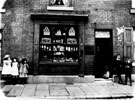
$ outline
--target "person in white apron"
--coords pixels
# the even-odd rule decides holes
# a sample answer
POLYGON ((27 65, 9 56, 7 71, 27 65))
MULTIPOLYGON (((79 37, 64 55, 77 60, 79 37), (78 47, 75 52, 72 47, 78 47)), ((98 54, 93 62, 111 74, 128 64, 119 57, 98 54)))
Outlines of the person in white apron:
POLYGON ((3 60, 2 74, 2 78, 5 79, 6 79, 7 82, 10 82, 11 78, 10 80, 11 76, 11 64, 12 62, 10 58, 10 55, 5 55, 5 56, 3 60))
POLYGON ((16 58, 13 58, 12 63, 12 70, 11 74, 13 79, 13 83, 17 83, 18 78, 19 74, 18 67, 19 69, 19 63, 18 63, 16 58))

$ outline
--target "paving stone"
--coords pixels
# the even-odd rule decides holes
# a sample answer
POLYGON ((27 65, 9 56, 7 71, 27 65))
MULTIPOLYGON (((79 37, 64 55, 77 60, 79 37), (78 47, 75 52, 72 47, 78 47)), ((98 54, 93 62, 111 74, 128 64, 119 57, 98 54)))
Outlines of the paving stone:
POLYGON ((54 99, 52 100, 58 100, 56 99, 61 100, 67 100, 65 99, 69 100, 68 97, 69 96, 48 96, 44 99, 50 100, 54 99))
POLYGON ((11 85, 5 85, 2 89, 3 92, 8 92, 15 86, 11 85))
POLYGON ((79 87, 84 91, 86 95, 92 95, 90 96, 98 94, 96 90, 95 92, 95 88, 94 90, 91 86, 86 85, 84 86, 79 87))
POLYGON ((50 95, 53 96, 68 96, 69 95, 66 89, 65 85, 60 85, 62 86, 58 85, 56 85, 52 86, 51 84, 50 89, 50 95))
POLYGON ((37 86, 35 96, 41 96, 39 97, 49 96, 49 86, 45 84, 37 84, 37 86))
POLYGON ((20 96, 21 95, 24 88, 24 85, 15 85, 8 94, 7 96, 14 96, 12 97, 20 96))
POLYGON ((67 90, 71 96, 81 96, 79 95, 83 96, 86 95, 79 87, 66 87, 67 90))
POLYGON ((36 84, 30 84, 26 85, 21 96, 24 97, 22 96, 26 97, 30 97, 35 95, 36 88, 36 84))
POLYGON ((50 90, 50 96, 68 96, 69 95, 67 91, 65 90, 50 90))
POLYGON ((61 85, 63 86, 57 85, 52 85, 54 86, 50 85, 50 90, 64 90, 65 88, 65 86, 61 85))

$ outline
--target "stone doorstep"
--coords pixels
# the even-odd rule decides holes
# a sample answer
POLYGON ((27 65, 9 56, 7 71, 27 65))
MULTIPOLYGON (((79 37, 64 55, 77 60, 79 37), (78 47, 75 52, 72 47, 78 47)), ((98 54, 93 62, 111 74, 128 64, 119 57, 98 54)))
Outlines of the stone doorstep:
POLYGON ((61 75, 57 76, 51 75, 52 76, 46 75, 36 75, 38 76, 29 75, 27 81, 28 84, 35 84, 50 83, 64 83, 68 84, 79 83, 90 83, 94 82, 95 78, 93 75, 86 75, 85 77, 73 76, 63 75, 59 76, 61 75))
MULTIPOLYGON (((113 75, 112 81, 114 82, 118 82, 118 78, 117 75, 113 75)), ((135 74, 132 74, 132 82, 135 82, 135 74)), ((123 74, 122 73, 121 77, 124 82, 125 80, 125 75, 123 74)), ((128 81, 129 81, 129 80, 128 79, 128 81)))

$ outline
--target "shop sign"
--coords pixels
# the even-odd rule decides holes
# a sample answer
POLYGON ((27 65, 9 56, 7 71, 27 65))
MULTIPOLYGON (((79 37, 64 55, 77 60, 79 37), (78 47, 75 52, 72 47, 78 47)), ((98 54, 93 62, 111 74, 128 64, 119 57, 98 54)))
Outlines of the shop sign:
POLYGON ((95 33, 95 37, 98 38, 110 38, 110 32, 106 31, 96 31, 95 33))

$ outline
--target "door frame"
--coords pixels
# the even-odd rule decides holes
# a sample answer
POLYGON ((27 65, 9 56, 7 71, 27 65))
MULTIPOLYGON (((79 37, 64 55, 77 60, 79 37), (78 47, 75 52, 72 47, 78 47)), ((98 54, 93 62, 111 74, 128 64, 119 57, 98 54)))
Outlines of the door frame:
MULTIPOLYGON (((97 46, 96 41, 96 31, 109 31, 110 35, 109 39, 110 37, 110 46, 111 52, 110 50, 111 54, 111 63, 113 59, 113 29, 94 29, 94 33, 95 41, 95 52, 94 65, 95 65, 94 68, 94 74, 96 77, 97 69, 96 62, 97 64, 96 59, 96 55, 97 51, 96 50, 97 46)), ((102 76, 101 75, 101 77, 102 77, 102 76)))

